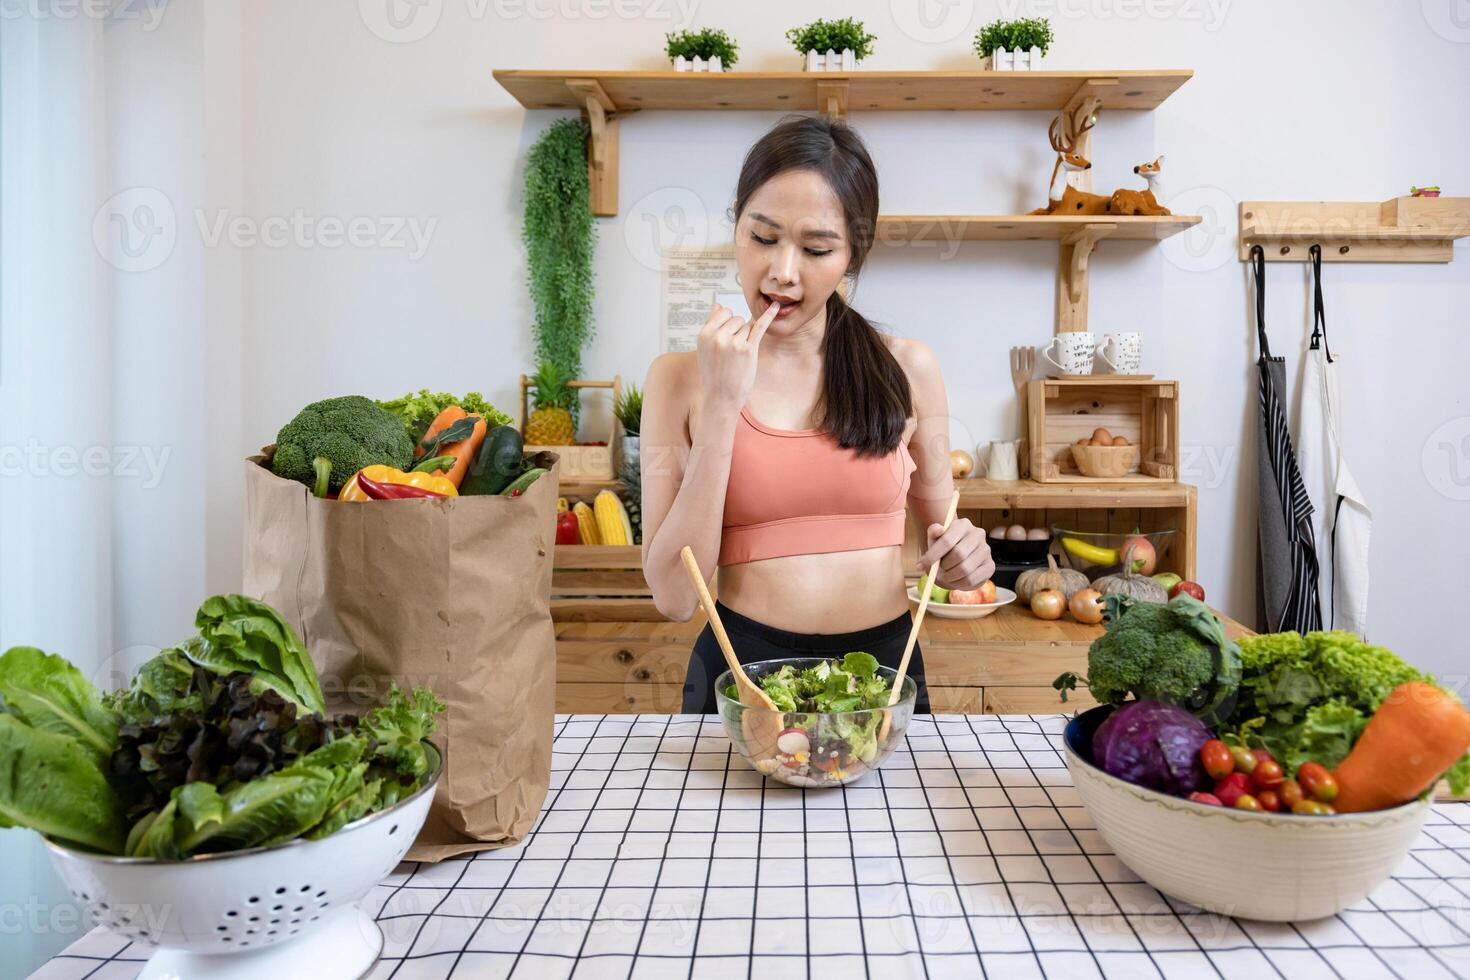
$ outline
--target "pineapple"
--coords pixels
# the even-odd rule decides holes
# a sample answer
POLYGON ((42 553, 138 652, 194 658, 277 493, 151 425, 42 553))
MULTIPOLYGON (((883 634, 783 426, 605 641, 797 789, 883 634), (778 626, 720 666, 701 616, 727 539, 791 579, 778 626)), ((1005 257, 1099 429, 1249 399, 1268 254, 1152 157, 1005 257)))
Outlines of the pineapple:
POLYGON ((575 428, 570 409, 575 397, 573 389, 569 388, 556 365, 550 361, 540 365, 532 380, 535 391, 533 411, 525 426, 523 437, 526 444, 540 446, 565 446, 573 444, 575 437, 575 428))

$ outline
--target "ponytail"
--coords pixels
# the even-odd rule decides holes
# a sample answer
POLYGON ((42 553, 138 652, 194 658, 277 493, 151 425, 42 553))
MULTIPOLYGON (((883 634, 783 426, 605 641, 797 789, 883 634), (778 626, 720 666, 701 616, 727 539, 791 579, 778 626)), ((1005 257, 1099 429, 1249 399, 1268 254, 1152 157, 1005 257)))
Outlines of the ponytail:
POLYGON ((855 450, 860 455, 885 456, 898 448, 912 407, 911 391, 906 374, 876 329, 835 290, 827 300, 823 390, 819 412, 819 427, 831 434, 842 448, 855 450))

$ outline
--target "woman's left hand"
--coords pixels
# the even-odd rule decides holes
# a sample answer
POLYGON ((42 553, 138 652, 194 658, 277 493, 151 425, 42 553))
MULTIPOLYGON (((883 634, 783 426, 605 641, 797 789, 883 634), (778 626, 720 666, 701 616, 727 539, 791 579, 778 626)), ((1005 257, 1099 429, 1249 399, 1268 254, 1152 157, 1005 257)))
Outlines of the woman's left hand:
POLYGON ((956 518, 946 532, 940 524, 930 524, 927 530, 928 547, 919 559, 918 568, 922 576, 932 564, 938 562, 938 567, 934 581, 942 588, 967 590, 977 588, 994 574, 995 568, 984 530, 975 526, 968 518, 956 518))

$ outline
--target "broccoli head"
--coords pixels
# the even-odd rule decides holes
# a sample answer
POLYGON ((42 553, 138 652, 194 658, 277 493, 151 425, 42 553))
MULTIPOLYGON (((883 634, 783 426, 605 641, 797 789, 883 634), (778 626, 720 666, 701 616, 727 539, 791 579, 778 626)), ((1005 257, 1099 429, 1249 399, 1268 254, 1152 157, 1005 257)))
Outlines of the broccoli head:
POLYGON ((1228 712, 1241 676, 1240 649, 1226 638, 1219 620, 1200 601, 1183 594, 1164 605, 1109 595, 1107 599, 1107 631, 1089 646, 1087 678, 1065 673, 1053 683, 1063 696, 1083 679, 1098 702, 1120 704, 1129 698, 1153 700, 1178 705, 1208 721, 1228 712))
POLYGON ((404 470, 412 463, 414 447, 399 417, 364 396, 344 396, 319 401, 306 406, 278 434, 271 468, 277 475, 313 486, 319 477, 313 461, 321 457, 331 464, 327 487, 330 492, 337 492, 348 479, 365 466, 381 463, 404 470))

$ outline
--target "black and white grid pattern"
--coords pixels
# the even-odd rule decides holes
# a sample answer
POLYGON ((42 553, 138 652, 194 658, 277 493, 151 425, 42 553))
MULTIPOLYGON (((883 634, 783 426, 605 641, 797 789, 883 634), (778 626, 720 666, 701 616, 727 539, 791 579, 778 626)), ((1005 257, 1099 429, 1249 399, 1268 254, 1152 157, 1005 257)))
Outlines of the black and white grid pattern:
MULTIPOLYGON (((717 719, 707 716, 559 716, 550 793, 539 823, 523 845, 432 865, 403 864, 364 901, 387 938, 373 980, 508 977, 767 978, 916 977, 1393 977, 1413 979, 1470 975, 1470 804, 1438 805, 1409 858, 1369 899, 1331 919, 1297 925, 1238 922, 1165 899, 1111 855, 1071 785, 1060 751, 1061 716, 916 716, 903 747, 876 774, 846 788, 803 791, 764 781, 733 753, 717 719)), ((34 975, 45 980, 133 977, 151 951, 96 930, 34 975)))

